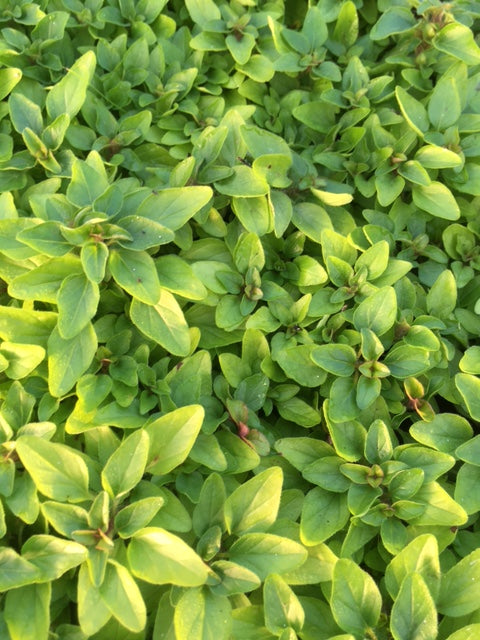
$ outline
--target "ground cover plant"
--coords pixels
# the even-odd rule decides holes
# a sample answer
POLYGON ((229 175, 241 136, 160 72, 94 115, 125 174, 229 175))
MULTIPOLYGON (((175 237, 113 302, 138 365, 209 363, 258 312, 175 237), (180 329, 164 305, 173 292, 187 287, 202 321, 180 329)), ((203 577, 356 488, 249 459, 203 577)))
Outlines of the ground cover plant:
POLYGON ((474 640, 480 638, 480 217, 480 49, 476 43, 480 5, 469 1, 371 0, 224 0, 0 0, 0 637, 10 640, 364 640, 474 640))

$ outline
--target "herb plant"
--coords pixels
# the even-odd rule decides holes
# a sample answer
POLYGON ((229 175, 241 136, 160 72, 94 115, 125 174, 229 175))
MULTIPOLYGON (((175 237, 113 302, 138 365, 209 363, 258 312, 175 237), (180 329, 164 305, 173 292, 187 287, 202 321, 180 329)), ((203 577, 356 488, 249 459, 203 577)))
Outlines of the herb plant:
POLYGON ((480 91, 479 4, 468 0, 310 0, 0 0, 0 638, 7 640, 422 640, 474 640, 480 637, 480 219, 480 91))

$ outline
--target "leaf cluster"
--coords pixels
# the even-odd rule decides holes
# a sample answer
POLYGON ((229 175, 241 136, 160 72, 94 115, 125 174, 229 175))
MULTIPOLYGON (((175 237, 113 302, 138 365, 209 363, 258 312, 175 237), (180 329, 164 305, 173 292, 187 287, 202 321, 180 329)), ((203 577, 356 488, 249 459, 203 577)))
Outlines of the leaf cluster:
POLYGON ((10 640, 208 640, 474 640, 480 631, 480 432, 480 223, 480 62, 478 2, 424 0, 330 0, 286 2, 282 0, 2 0, 0 8, 0 637, 10 640))

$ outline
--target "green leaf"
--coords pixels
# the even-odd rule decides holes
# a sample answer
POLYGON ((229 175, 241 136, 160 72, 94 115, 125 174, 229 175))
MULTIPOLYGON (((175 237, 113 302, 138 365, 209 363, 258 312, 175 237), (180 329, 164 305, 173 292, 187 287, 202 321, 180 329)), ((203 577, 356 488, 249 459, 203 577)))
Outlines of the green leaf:
POLYGON ((480 373, 480 346, 473 346, 468 348, 467 348, 459 362, 459 367, 462 372, 475 375, 480 373))
POLYGON ((160 496, 146 497, 148 498, 139 499, 120 510, 115 516, 114 523, 116 531, 121 538, 128 538, 141 529, 147 526, 165 502, 164 498, 160 496))
POLYGON ((395 88, 395 93, 401 112, 408 124, 419 137, 423 138, 424 134, 428 131, 429 125, 427 111, 421 102, 420 102, 411 96, 399 85, 395 88))
POLYGON ((48 581, 55 580, 71 569, 78 566, 87 559, 88 553, 87 548, 82 545, 70 540, 66 540, 49 535, 41 535, 32 535, 25 543, 22 548, 22 557, 30 562, 40 570, 42 581, 48 581))
POLYGON ((97 337, 90 322, 74 338, 66 339, 61 337, 58 327, 54 328, 48 340, 47 348, 49 377, 48 381, 50 394, 55 397, 61 397, 67 394, 91 364, 97 348, 97 337))
POLYGON ((65 239, 60 231, 59 223, 56 221, 48 221, 41 224, 25 229, 17 234, 17 239, 29 246, 33 249, 48 256, 55 257, 60 257, 71 251, 72 247, 65 239))
POLYGON ((478 435, 470 439, 469 439, 458 447, 455 451, 455 456, 460 459, 471 464, 480 466, 480 435, 478 435))
POLYGON ((405 162, 398 167, 398 174, 407 180, 415 184, 427 186, 431 184, 431 180, 428 173, 417 160, 410 160, 405 162))
POLYGON ((44 360, 46 353, 45 349, 37 345, 27 345, 4 341, 0 345, 0 356, 6 359, 7 365, 4 371, 5 375, 11 379, 18 380, 28 376, 44 360))
POLYGON ((425 483, 415 495, 415 502, 425 505, 424 511, 420 516, 413 519, 411 524, 426 525, 457 526, 464 525, 468 518, 468 516, 464 509, 459 505, 439 483, 434 482, 425 483))
POLYGON ((480 420, 480 380, 478 377, 464 373, 459 373, 455 375, 455 384, 463 399, 470 415, 475 420, 480 420))
POLYGON ((221 15, 220 11, 213 1, 214 0, 185 0, 185 5, 193 21, 199 25, 203 26, 210 21, 215 20, 221 20, 221 15))
POLYGON ((414 28, 418 24, 414 16, 408 7, 398 6, 393 6, 387 8, 380 16, 378 20, 371 29, 369 35, 370 39, 375 41, 384 39, 394 35, 408 31, 414 28))
POLYGON ((477 490, 478 484, 480 480, 480 470, 479 466, 466 463, 459 468, 456 479, 454 496, 455 500, 469 515, 477 512, 480 508, 480 501, 477 490))
POLYGON ((73 449, 63 444, 50 442, 34 436, 22 436, 17 441, 16 450, 22 463, 29 473, 39 491, 46 496, 58 501, 79 502, 87 499, 89 495, 88 490, 89 473, 83 458, 73 449))
POLYGON ((104 580, 99 590, 103 600, 113 616, 128 630, 134 632, 139 632, 143 630, 146 624, 146 607, 140 591, 136 583, 127 568, 117 562, 110 560, 107 565, 105 576, 104 580))
POLYGON ((255 45, 255 38, 250 33, 245 32, 238 35, 240 36, 229 34, 225 39, 225 43, 233 58, 238 64, 243 65, 247 63, 250 57, 252 51, 255 45))
POLYGON ((216 473, 212 473, 207 478, 202 486, 198 500, 193 513, 193 528, 195 532, 199 537, 204 533, 212 526, 218 525, 225 530, 224 506, 226 495, 225 485, 221 476, 216 473))
POLYGON ((458 154, 451 150, 440 146, 430 144, 422 147, 415 153, 415 158, 425 169, 434 169, 453 168, 462 165, 462 159, 458 154))
POLYGON ((155 263, 160 282, 162 289, 166 289, 172 293, 179 295, 190 300, 201 300, 207 297, 207 290, 200 279, 194 273, 190 265, 179 257, 173 254, 160 256, 155 259, 155 263))
POLYGON ((335 375, 345 377, 350 377, 355 372, 355 365, 357 358, 356 354, 351 346, 340 344, 326 344, 315 347, 311 352, 310 356, 314 363, 329 372, 335 375))
POLYGON ((121 220, 121 228, 127 232, 131 236, 132 240, 119 240, 118 242, 122 247, 132 250, 139 251, 165 244, 173 241, 175 235, 172 230, 157 222, 137 215, 123 217, 121 220))
POLYGON ((260 83, 269 82, 273 77, 275 73, 274 65, 268 57, 260 54, 255 54, 250 56, 248 62, 238 67, 239 72, 240 71, 256 82, 260 83))
POLYGON ((388 592, 395 601, 397 598, 402 585, 407 577, 413 573, 421 575, 433 599, 437 599, 440 587, 441 576, 438 545, 437 540, 433 534, 427 533, 416 537, 395 556, 388 565, 385 572, 385 582, 388 592))
POLYGON ((205 583, 208 575, 208 568, 199 557, 183 540, 171 533, 161 528, 153 527, 148 527, 139 531, 133 535, 127 550, 127 555, 130 568, 133 574, 140 579, 153 584, 172 584, 187 587, 199 586, 205 583))
POLYGON ((437 605, 438 610, 441 614, 455 618, 467 615, 478 609, 478 599, 480 596, 480 549, 476 549, 451 567, 442 578, 441 587, 437 605))
POLYGON ((263 587, 263 597, 264 605, 265 625, 270 632, 276 635, 280 634, 286 627, 290 627, 299 633, 304 625, 305 617, 305 613, 299 600, 293 591, 280 575, 272 574, 266 578, 263 587))
POLYGON ((253 572, 263 581, 271 573, 282 574, 301 566, 307 558, 307 552, 302 545, 288 538, 268 533, 247 533, 234 542, 230 549, 230 560, 245 567, 253 572))
POLYGON ((422 374, 430 368, 430 363, 427 350, 408 345, 398 344, 389 351, 383 362, 388 368, 393 376, 397 378, 402 379, 422 374))
POLYGON ((227 499, 224 506, 228 533, 240 534, 257 531, 265 531, 275 522, 279 508, 283 478, 281 467, 272 467, 260 473, 253 478, 239 486, 227 499))
POLYGON ((108 459, 101 473, 102 485, 112 498, 118 500, 135 487, 142 478, 146 465, 149 452, 149 438, 147 432, 143 430, 137 430, 124 440, 108 459))
POLYGON ((4 615, 8 630, 10 640, 35 640, 48 637, 50 624, 50 605, 52 590, 51 583, 27 585, 8 591, 5 598, 4 615))
POLYGON ((12 67, 3 69, 0 70, 0 100, 3 100, 12 90, 20 81, 22 77, 22 72, 19 68, 12 67))
POLYGON ((48 339, 56 323, 57 314, 52 312, 16 308, 12 307, 0 306, 0 336, 3 340, 23 344, 31 344, 46 347, 48 339))
POLYGON ((72 275, 81 273, 81 263, 77 257, 69 253, 63 256, 50 259, 37 267, 13 279, 10 283, 8 291, 11 296, 26 300, 39 300, 43 302, 56 303, 59 289, 64 279, 72 275))
POLYGON ((83 270, 87 278, 93 283, 100 284, 104 278, 108 256, 108 250, 106 246, 103 242, 90 241, 82 245, 80 256, 83 270))
POLYGON ((333 34, 333 40, 342 44, 347 49, 354 44, 358 36, 358 28, 359 22, 355 4, 350 0, 346 0, 341 6, 333 34))
POLYGON ((368 274, 368 279, 371 281, 381 276, 387 268, 389 257, 389 243, 383 240, 374 244, 362 253, 357 260, 355 264, 355 270, 357 271, 363 267, 367 268, 368 274))
POLYGON ((476 640, 480 631, 480 623, 472 623, 474 624, 469 624, 459 629, 450 635, 448 636, 447 640, 476 640))
POLYGON ((156 222, 173 231, 180 229, 191 218, 211 200, 212 196, 212 191, 210 187, 202 186, 190 186, 178 188, 166 188, 152 194, 143 201, 136 211, 136 215, 147 218, 156 222))
POLYGON ((216 182, 215 187, 219 193, 230 196, 234 196, 244 198, 249 198, 263 196, 269 192, 269 186, 265 178, 251 168, 244 165, 237 165, 233 167, 233 174, 224 180, 216 182))
POLYGON ((232 207, 235 214, 245 229, 259 236, 262 236, 271 231, 273 226, 273 217, 270 204, 265 196, 257 197, 232 197, 232 207))
POLYGON ((293 398, 276 403, 278 411, 283 418, 306 428, 313 427, 319 424, 321 419, 318 411, 310 406, 310 404, 299 398, 293 398))
POLYGON ((88 86, 92 79, 95 70, 96 60, 94 52, 90 50, 79 58, 72 66, 64 77, 49 91, 46 101, 46 106, 47 112, 51 120, 53 120, 62 114, 66 114, 73 118, 81 108, 86 98, 86 94, 88 86))
POLYGON ((135 297, 130 307, 130 315, 133 323, 148 337, 174 355, 185 356, 190 352, 191 339, 187 323, 181 309, 173 295, 164 289, 160 289, 156 304, 146 304, 135 297))
POLYGON ((314 546, 326 540, 344 527, 348 521, 350 515, 347 504, 347 497, 345 493, 334 493, 326 490, 320 487, 316 487, 308 492, 305 498, 303 505, 300 524, 300 537, 303 543, 308 546, 314 546))
POLYGON ((61 337, 68 340, 78 335, 89 323, 89 322, 95 315, 100 297, 98 286, 90 281, 82 274, 73 274, 64 279, 57 294, 57 303, 59 311, 58 320, 58 330, 61 337))
POLYGON ((98 171, 87 162, 76 160, 72 167, 72 177, 67 189, 66 194, 69 201, 78 207, 82 207, 92 205, 95 200, 105 192, 109 185, 106 177, 103 172, 98 171))
POLYGON ((330 604, 334 618, 340 628, 349 633, 362 636, 377 625, 380 615, 382 600, 380 593, 372 577, 351 560, 342 558, 338 560, 334 568, 330 604))
POLYGON ((205 411, 201 405, 191 405, 177 409, 158 418, 149 424, 145 428, 150 440, 147 471, 153 474, 160 475, 168 473, 181 464, 187 457, 200 431, 204 419, 205 411))
POLYGON ((332 230, 332 223, 330 217, 325 209, 317 204, 306 202, 301 202, 294 205, 292 213, 292 223, 309 238, 316 242, 321 243, 323 238, 321 236, 324 229, 332 230))
POLYGON ((473 436, 473 430, 467 420, 461 416, 449 413, 441 413, 435 415, 432 421, 428 422, 420 421, 413 424, 410 428, 410 434, 419 442, 440 451, 452 454, 455 452, 456 448, 465 443, 473 436))
POLYGON ((147 305, 156 305, 159 300, 161 293, 161 289, 154 262, 150 255, 144 251, 140 252, 123 249, 112 249, 109 254, 108 265, 111 271, 113 277, 119 286, 126 290, 133 298, 147 305))
POLYGON ((274 355, 274 359, 279 365, 287 376, 299 384, 306 387, 316 387, 325 381, 326 374, 318 365, 313 362, 312 354, 316 347, 313 345, 296 345, 289 348, 282 349, 274 355))
POLYGON ((415 185, 412 189, 413 202, 418 208, 431 214, 432 216, 448 220, 457 220, 460 216, 460 209, 450 189, 440 182, 432 181, 430 185, 426 186, 419 185, 415 185))
POLYGON ((24 559, 13 549, 3 546, 0 550, 0 590, 3 592, 12 589, 16 589, 25 585, 31 585, 37 582, 41 575, 39 569, 33 564, 24 559))
POLYGON ((78 618, 81 629, 88 636, 95 634, 98 630, 102 628, 111 617, 111 613, 109 609, 101 596, 98 588, 94 586, 90 578, 87 563, 83 563, 80 567, 77 586, 77 598, 78 618))
POLYGON ((186 590, 176 605, 174 617, 174 625, 176 637, 194 640, 207 640, 212 637, 221 640, 227 640, 230 636, 232 622, 231 615, 231 604, 225 596, 217 595, 206 589, 197 588, 186 590))
POLYGON ((427 293, 426 301, 427 305, 427 310, 430 315, 438 317, 444 320, 449 317, 456 307, 457 297, 457 287, 455 277, 451 271, 447 269, 442 271, 427 293))
POLYGON ((415 638, 426 640, 435 640, 437 636, 437 613, 433 599, 421 575, 417 573, 412 573, 405 578, 392 608, 390 626, 394 640, 408 640, 415 638))
POLYGON ((456 83, 455 78, 451 77, 443 77, 437 82, 431 95, 428 106, 428 115, 431 123, 437 130, 442 131, 455 124, 461 115, 462 109, 456 83))
POLYGON ((377 336, 381 336, 389 330, 395 322, 397 314, 397 301, 395 291, 392 287, 384 287, 369 296, 359 304, 354 313, 353 318, 354 325, 357 330, 366 329, 372 330, 377 336))
POLYGON ((473 66, 480 63, 480 49, 474 39, 474 35, 468 27, 458 22, 452 22, 443 27, 435 36, 432 41, 433 46, 438 50, 454 57, 469 65, 473 66))

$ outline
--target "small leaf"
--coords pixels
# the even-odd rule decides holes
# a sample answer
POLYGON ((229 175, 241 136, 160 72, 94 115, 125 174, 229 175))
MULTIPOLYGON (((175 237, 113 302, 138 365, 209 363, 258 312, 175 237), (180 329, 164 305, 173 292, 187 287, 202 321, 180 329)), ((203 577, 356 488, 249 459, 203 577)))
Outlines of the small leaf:
POLYGON ((233 168, 233 175, 221 181, 215 183, 215 187, 219 193, 230 196, 235 196, 245 198, 257 197, 266 195, 269 190, 269 185, 265 179, 251 168, 244 165, 238 165, 233 168))
POLYGON ((460 216, 460 209, 451 191, 443 184, 437 181, 432 181, 430 185, 425 186, 421 185, 414 185, 412 191, 413 201, 418 208, 431 214, 432 216, 448 220, 457 220, 460 216))
POLYGON ((344 631, 363 637, 369 628, 373 628, 378 624, 382 603, 382 599, 379 591, 372 577, 350 560, 342 558, 336 563, 333 573, 333 579, 330 605, 336 622, 344 631))
POLYGON ((230 549, 230 560, 245 567, 253 572, 263 581, 271 573, 282 574, 301 566, 307 558, 307 552, 302 545, 288 538, 268 533, 247 533, 236 540, 230 549))
POLYGON ((3 100, 12 90, 20 81, 22 77, 22 72, 19 68, 12 67, 3 69, 0 70, 0 100, 3 100))
POLYGON ((190 352, 191 339, 187 323, 181 309, 173 295, 164 289, 160 289, 156 304, 146 304, 142 301, 135 298, 132 302, 130 309, 130 315, 133 323, 148 337, 174 355, 185 356, 190 352))
POLYGON ((91 364, 97 348, 97 337, 90 322, 75 337, 68 339, 62 338, 56 326, 49 338, 47 347, 49 376, 49 390, 52 396, 59 397, 66 395, 91 364))
POLYGON ((33 584, 9 590, 5 597, 4 610, 4 615, 8 630, 10 640, 37 640, 48 636, 50 624, 50 605, 52 589, 51 582, 41 584, 33 584))
POLYGON ((353 348, 347 345, 339 344, 328 344, 318 346, 311 351, 311 358, 315 364, 335 375, 345 377, 350 377, 354 372, 357 357, 353 348))
POLYGON ((16 449, 23 464, 33 479, 38 490, 47 497, 60 501, 80 502, 88 498, 88 484, 89 476, 87 466, 79 453, 67 446, 59 443, 53 443, 34 436, 23 436, 18 439, 16 449))
POLYGON ((206 589, 197 588, 186 590, 175 607, 174 622, 176 637, 181 638, 189 638, 189 640, 204 640, 209 637, 218 640, 227 640, 230 636, 232 620, 231 615, 231 605, 227 597, 215 594, 206 589))
POLYGON ((421 575, 417 573, 412 573, 405 578, 392 608, 390 626, 394 640, 409 640, 413 638, 422 638, 422 640, 435 640, 437 636, 437 614, 434 601, 421 575))
POLYGON ((415 132, 419 137, 423 138, 424 134, 428 131, 429 125, 427 111, 421 102, 420 102, 411 96, 400 85, 395 88, 396 97, 402 113, 408 124, 415 132))
POLYGON ((265 531, 273 524, 277 516, 280 500, 283 477, 283 473, 279 467, 272 467, 260 473, 236 489, 227 499, 225 503, 225 518, 228 532, 239 534, 254 531, 265 531))
POLYGON ((455 384, 463 399, 471 416, 475 420, 480 420, 480 379, 476 376, 464 373, 458 373, 455 377, 455 384))
POLYGON ((334 493, 321 488, 322 487, 316 487, 307 493, 303 505, 300 524, 300 537, 303 543, 308 546, 314 546, 328 539, 334 534, 345 526, 349 518, 349 513, 346 494, 342 493, 334 493))
POLYGON ((476 43, 472 31, 466 26, 458 22, 452 22, 443 27, 435 36, 432 41, 433 46, 438 50, 454 57, 469 65, 475 66, 480 63, 480 49, 476 43))
POLYGON ((480 596, 480 550, 476 549, 451 567, 442 578, 440 593, 437 604, 438 611, 444 615, 452 617, 458 617, 467 615, 478 609, 478 599, 480 596))
POLYGON ((397 301, 395 291, 392 287, 384 287, 369 296, 359 304, 354 313, 353 318, 353 322, 356 329, 360 330, 364 328, 371 329, 378 337, 387 332, 393 325, 396 319, 397 313, 397 301))
POLYGON ((272 574, 266 578, 263 587, 263 594, 265 618, 265 625, 270 632, 276 635, 282 632, 286 627, 290 627, 299 633, 304 625, 305 613, 299 600, 293 591, 280 575, 272 574))
POLYGON ((82 274, 77 275, 73 274, 64 279, 57 295, 57 303, 59 311, 58 322, 58 330, 62 338, 68 340, 75 337, 85 328, 96 313, 98 304, 100 298, 98 286, 90 281, 82 274))
POLYGON ((86 560, 88 555, 87 548, 82 545, 70 540, 65 540, 54 536, 41 534, 31 536, 25 543, 22 548, 22 557, 36 566, 41 571, 42 580, 48 581, 55 580, 71 569, 79 565, 86 560))
POLYGON ((155 305, 159 300, 161 293, 161 289, 154 263, 150 255, 144 251, 138 252, 125 249, 114 249, 110 251, 108 265, 111 271, 113 277, 119 286, 126 290, 133 298, 147 305, 155 305))
POLYGON ((418 24, 415 18, 409 7, 397 6, 387 7, 387 10, 381 14, 378 20, 373 26, 370 31, 370 39, 375 41, 384 39, 390 36, 405 32, 414 28, 418 24))
POLYGON ((47 96, 46 103, 46 108, 49 115, 52 120, 63 114, 67 114, 72 118, 76 115, 83 105, 86 98, 87 89, 95 71, 96 61, 94 52, 90 50, 78 59, 72 66, 67 73, 50 91, 47 96))
POLYGON ((146 622, 146 609, 144 601, 140 591, 136 583, 127 568, 117 562, 110 560, 107 565, 105 577, 99 591, 104 602, 112 614, 124 627, 133 632, 139 632, 144 629, 146 622))
POLYGON ((0 550, 0 591, 8 591, 26 585, 30 585, 37 582, 41 575, 41 573, 37 567, 23 558, 13 549, 3 546, 0 550))
POLYGON ((438 544, 434 535, 430 534, 423 534, 418 536, 402 549, 391 561, 388 565, 385 574, 385 583, 388 591, 393 599, 396 599, 398 595, 405 578, 415 572, 422 577, 430 592, 433 599, 436 600, 438 595, 441 579, 438 544))
POLYGON ((172 584, 187 587, 194 587, 204 584, 208 575, 208 569, 197 554, 180 538, 169 532, 157 527, 148 527, 135 533, 132 538, 127 551, 127 555, 130 568, 133 574, 140 579, 153 584, 172 584))
POLYGON ((191 405, 177 409, 158 418, 146 426, 145 429, 150 439, 150 444, 147 468, 147 472, 159 475, 168 473, 178 466, 186 459, 200 431, 204 419, 205 411, 201 405, 191 405))
POLYGON ((101 473, 102 485, 112 498, 118 499, 122 497, 137 485, 142 478, 147 461, 149 449, 149 438, 146 431, 142 430, 137 430, 123 441, 120 445, 108 459, 101 473))
POLYGON ((439 131, 442 131, 455 124, 461 115, 462 109, 455 79, 452 77, 442 77, 436 84, 430 97, 428 108, 428 113, 431 124, 439 131))

